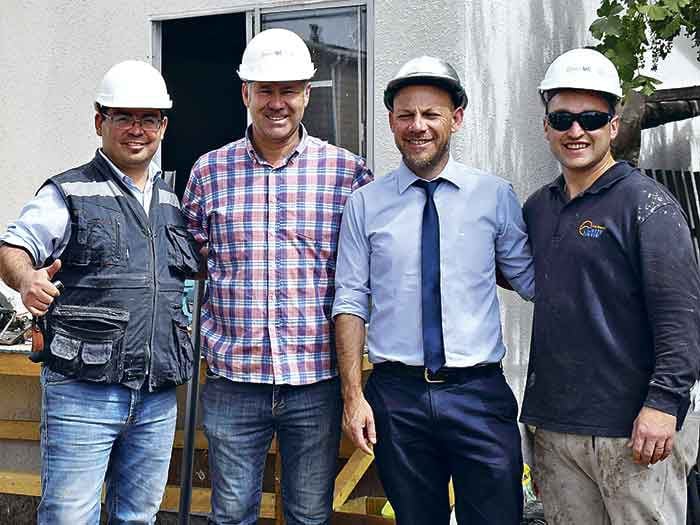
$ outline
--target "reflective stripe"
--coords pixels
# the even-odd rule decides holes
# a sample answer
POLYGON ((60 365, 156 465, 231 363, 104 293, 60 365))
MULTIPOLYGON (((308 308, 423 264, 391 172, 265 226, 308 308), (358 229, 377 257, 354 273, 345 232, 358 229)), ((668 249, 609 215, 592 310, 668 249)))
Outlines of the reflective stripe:
POLYGON ((176 194, 162 189, 158 189, 158 202, 161 204, 168 204, 177 208, 179 210, 181 206, 176 194))
POLYGON ((105 181, 103 182, 71 182, 61 183, 60 186, 66 195, 83 197, 96 196, 103 196, 112 197, 123 196, 123 193, 115 183, 111 181, 105 181))

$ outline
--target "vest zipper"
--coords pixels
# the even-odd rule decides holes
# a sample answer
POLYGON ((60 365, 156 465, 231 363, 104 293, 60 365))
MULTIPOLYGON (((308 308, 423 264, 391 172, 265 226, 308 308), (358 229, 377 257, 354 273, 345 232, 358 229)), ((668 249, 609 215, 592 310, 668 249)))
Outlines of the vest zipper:
POLYGON ((147 346, 147 359, 146 368, 148 372, 149 391, 152 384, 153 371, 152 370, 152 355, 154 343, 155 331, 155 326, 157 315, 157 303, 158 287, 155 248, 155 239, 152 230, 147 228, 151 249, 151 258, 153 277, 153 291, 152 312, 151 329, 150 340, 147 346))

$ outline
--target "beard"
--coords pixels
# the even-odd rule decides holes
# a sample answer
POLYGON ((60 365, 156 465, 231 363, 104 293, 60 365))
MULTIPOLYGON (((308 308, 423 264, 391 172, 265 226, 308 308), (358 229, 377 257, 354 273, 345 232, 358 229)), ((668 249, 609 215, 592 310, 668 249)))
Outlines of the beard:
POLYGON ((449 154, 450 141, 448 140, 438 149, 434 153, 414 155, 404 149, 397 142, 397 146, 402 155, 403 162, 412 172, 416 174, 428 172, 440 165, 449 154))

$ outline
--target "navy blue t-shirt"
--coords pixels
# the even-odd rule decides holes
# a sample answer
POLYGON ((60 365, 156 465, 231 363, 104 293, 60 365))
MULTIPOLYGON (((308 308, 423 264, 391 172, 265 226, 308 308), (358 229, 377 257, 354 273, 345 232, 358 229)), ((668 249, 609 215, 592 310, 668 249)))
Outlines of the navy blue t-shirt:
POLYGON ((677 416, 680 426, 688 407, 689 391, 700 371, 700 281, 687 222, 679 205, 665 188, 626 162, 618 162, 581 194, 568 201, 565 193, 563 176, 534 193, 525 203, 524 212, 535 260, 536 292, 530 361, 521 418, 523 422, 552 431, 612 437, 630 436, 634 420, 643 404, 677 416))

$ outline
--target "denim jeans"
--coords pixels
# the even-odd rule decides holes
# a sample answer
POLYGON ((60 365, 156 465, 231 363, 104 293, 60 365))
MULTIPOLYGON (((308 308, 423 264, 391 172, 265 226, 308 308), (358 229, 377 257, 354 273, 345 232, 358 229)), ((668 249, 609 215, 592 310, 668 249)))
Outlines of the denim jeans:
POLYGON ((165 489, 175 429, 177 405, 174 388, 153 392, 133 390, 123 386, 91 383, 68 378, 44 367, 41 374, 42 394, 41 426, 42 496, 38 511, 38 525, 99 525, 103 481, 106 485, 106 503, 110 524, 153 524, 165 489))
POLYGON ((330 522, 334 481, 339 443, 342 408, 338 378, 309 385, 300 386, 239 383, 217 376, 209 375, 202 394, 203 426, 209 442, 209 460, 212 490, 210 523, 218 525, 245 525, 257 523, 260 503, 265 462, 273 434, 277 436, 282 465, 281 488, 284 512, 287 525, 323 525, 330 522))

